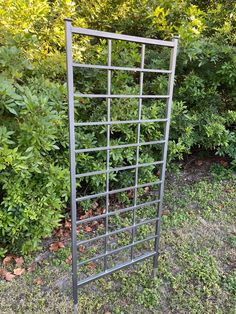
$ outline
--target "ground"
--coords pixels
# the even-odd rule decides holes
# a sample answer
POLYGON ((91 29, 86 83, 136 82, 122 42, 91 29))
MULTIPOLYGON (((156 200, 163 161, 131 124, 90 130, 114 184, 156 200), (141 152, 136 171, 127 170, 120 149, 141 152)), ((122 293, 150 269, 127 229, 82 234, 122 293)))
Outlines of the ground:
MULTIPOLYGON (((114 314, 157 313, 224 313, 231 314, 236 313, 236 230, 234 225, 236 209, 236 177, 234 173, 224 169, 222 165, 211 166, 211 170, 208 162, 197 161, 192 160, 181 170, 167 176, 165 195, 158 274, 156 278, 152 279, 152 260, 137 264, 133 267, 123 270, 91 283, 82 288, 79 295, 79 308, 78 313, 110 313, 114 314)), ((70 267, 67 259, 70 252, 68 242, 66 247, 54 252, 50 252, 46 249, 32 256, 25 257, 24 268, 28 268, 34 260, 36 269, 10 281, 0 280, 0 314, 21 313, 72 313, 73 304, 71 299, 70 280, 70 267)))

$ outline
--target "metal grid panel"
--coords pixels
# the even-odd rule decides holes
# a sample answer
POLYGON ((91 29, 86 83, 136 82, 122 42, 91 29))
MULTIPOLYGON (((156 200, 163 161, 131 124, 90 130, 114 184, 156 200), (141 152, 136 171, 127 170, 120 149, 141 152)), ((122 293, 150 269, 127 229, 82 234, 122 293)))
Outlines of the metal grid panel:
POLYGON ((78 302, 78 287, 99 278, 149 257, 153 257, 154 276, 157 268, 159 244, 161 215, 164 189, 164 184, 170 121, 176 59, 178 39, 176 37, 171 41, 167 41, 122 35, 80 28, 76 28, 72 26, 72 20, 66 18, 66 40, 67 62, 69 115, 70 147, 70 162, 71 196, 72 234, 72 252, 73 294, 75 310, 78 302), (77 34, 102 38, 106 38, 108 43, 108 50, 107 65, 82 64, 73 62, 72 53, 72 34, 77 34), (74 87, 73 68, 100 69, 107 71, 107 94, 90 94, 74 93, 74 87), (74 97, 95 98, 102 98, 106 99, 107 107, 107 114, 106 121, 82 122, 75 122, 74 115, 74 97), (141 63, 139 68, 112 66, 112 40, 122 40, 141 44, 141 63), (75 128, 85 126, 96 126, 98 125, 107 126, 107 143, 105 147, 75 149, 75 128), (139 83, 140 89, 138 95, 117 95, 111 94, 111 74, 115 70, 138 72, 140 73, 139 83), (115 121, 111 121, 111 98, 134 98, 138 99, 138 120, 115 121), (147 44, 168 47, 171 49, 171 56, 169 70, 153 69, 145 69, 145 48, 147 44), (76 173, 76 154, 83 153, 95 152, 106 151, 106 170, 97 171, 93 171, 85 173, 76 173), (100 193, 76 197, 76 179, 96 175, 105 173, 106 179, 106 187, 105 191, 100 193), (169 78, 168 89, 167 95, 144 95, 143 91, 144 73, 155 73, 168 74, 169 78), (111 126, 120 124, 137 124, 137 139, 136 143, 127 144, 112 146, 110 142, 111 126), (106 204, 105 213, 87 218, 82 220, 77 220, 77 203, 83 201, 97 198, 102 196, 106 197, 106 204), (167 103, 166 110, 167 113, 165 119, 142 119, 142 111, 143 99, 166 99, 167 103), (120 167, 110 167, 110 152, 114 149, 125 148, 136 147, 136 163, 132 165, 120 167), (88 239, 77 241, 77 226, 81 224, 93 222, 98 219, 104 219, 105 223, 105 234, 88 239), (135 170, 135 185, 110 191, 109 175, 112 171, 135 170), (165 123, 164 137, 163 140, 147 142, 141 142, 140 137, 142 123, 153 123, 157 123, 161 122, 165 123), (160 161, 148 163, 139 163, 139 159, 140 147, 144 145, 152 145, 157 144, 162 145, 162 157, 160 161), (115 211, 110 211, 109 196, 121 192, 129 191, 134 190, 134 204, 131 206, 120 208, 115 211), (161 166, 161 173, 159 181, 142 184, 138 184, 139 172, 140 167, 159 165, 161 166), (100 254, 84 260, 80 261, 78 251, 78 247, 85 244, 89 244, 100 240, 104 240, 104 250, 100 254), (97 274, 88 276, 87 278, 78 280, 78 267, 97 260, 103 260, 103 269, 97 274), (109 218, 119 214, 132 212, 132 224, 128 226, 111 231, 109 231, 109 218), (116 249, 109 249, 108 244, 108 236, 112 236, 128 230, 131 234, 131 242, 116 249), (155 185, 159 186, 158 194, 155 200, 137 204, 138 188, 150 187, 155 185), (130 257, 129 261, 110 267, 108 265, 108 256, 130 248, 130 257), (156 217, 137 222, 136 212, 138 208, 157 205, 156 212, 156 217), (135 234, 137 227, 149 224, 155 222, 155 235, 146 237, 145 239, 135 240, 135 234), (153 251, 144 253, 140 256, 134 257, 134 246, 150 240, 155 240, 153 251))

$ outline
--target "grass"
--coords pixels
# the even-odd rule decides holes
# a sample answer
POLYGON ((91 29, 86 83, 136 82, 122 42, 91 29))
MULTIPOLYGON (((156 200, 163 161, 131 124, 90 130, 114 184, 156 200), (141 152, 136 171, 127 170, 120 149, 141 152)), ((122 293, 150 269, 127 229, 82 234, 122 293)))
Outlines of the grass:
MULTIPOLYGON (((78 313, 104 313, 109 312, 113 314, 174 313, 223 313, 232 314, 236 312, 236 272, 234 267, 236 260, 236 231, 234 226, 236 207, 236 178, 223 178, 216 174, 213 179, 209 175, 191 180, 188 173, 182 172, 178 175, 169 176, 166 186, 164 213, 162 221, 161 244, 158 275, 154 280, 151 275, 153 262, 149 260, 113 274, 89 284, 82 288, 79 295, 79 308, 78 313)), ((26 274, 11 282, 0 281, 0 314, 21 313, 72 313, 72 305, 70 285, 70 266, 66 263, 66 259, 70 253, 69 247, 65 247, 47 258, 41 260, 34 272, 26 274), (40 277, 42 281, 40 285, 35 283, 40 277)), ((29 265, 34 257, 26 257, 26 265, 29 265)), ((151 230, 142 228, 140 234, 145 234, 151 230)))

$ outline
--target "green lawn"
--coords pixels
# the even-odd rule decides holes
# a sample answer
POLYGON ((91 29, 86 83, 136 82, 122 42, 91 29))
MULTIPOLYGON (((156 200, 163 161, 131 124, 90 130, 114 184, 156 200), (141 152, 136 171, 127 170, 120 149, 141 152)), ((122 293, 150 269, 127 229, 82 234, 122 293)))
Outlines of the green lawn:
MULTIPOLYGON (((130 313, 223 313, 231 314, 236 313, 236 271, 234 267, 236 263, 236 230, 234 225, 236 209, 236 179, 233 174, 231 179, 216 174, 214 179, 211 175, 192 173, 183 171, 176 175, 168 176, 165 195, 165 203, 161 236, 161 248, 158 275, 154 280, 151 275, 153 262, 149 260, 86 285, 80 292, 79 313, 104 313, 109 312, 113 314, 130 313)), ((70 295, 70 266, 66 263, 66 259, 70 253, 68 245, 55 253, 37 253, 37 255, 25 258, 25 266, 30 265, 33 259, 37 256, 38 263, 35 271, 24 275, 10 282, 0 281, 0 314, 21 313, 72 313, 72 301, 70 295)))

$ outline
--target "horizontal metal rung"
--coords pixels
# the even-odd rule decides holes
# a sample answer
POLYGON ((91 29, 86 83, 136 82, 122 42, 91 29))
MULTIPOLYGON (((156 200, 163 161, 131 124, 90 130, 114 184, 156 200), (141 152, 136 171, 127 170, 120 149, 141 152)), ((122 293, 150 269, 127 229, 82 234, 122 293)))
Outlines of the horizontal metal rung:
POLYGON ((101 65, 87 64, 83 64, 74 62, 73 65, 75 67, 83 68, 96 69, 113 70, 128 71, 139 72, 156 73, 167 74, 171 74, 172 72, 171 70, 157 69, 151 69, 135 68, 127 67, 111 66, 101 65))
POLYGON ((145 98, 156 99, 166 99, 170 97, 169 95, 128 95, 114 94, 110 95, 106 94, 90 94, 74 93, 75 98, 76 97, 91 98, 134 98, 141 99, 145 98))
POLYGON ((158 140, 160 141, 155 141, 139 143, 129 144, 124 144, 111 146, 101 147, 90 148, 80 149, 75 150, 75 153, 83 153, 99 151, 124 148, 135 147, 146 145, 164 144, 167 141, 163 140, 158 140))
POLYGON ((136 169, 141 167, 145 167, 155 165, 163 164, 163 161, 157 161, 155 162, 149 163, 145 163, 136 165, 126 166, 122 167, 110 168, 106 170, 94 171, 80 174, 76 174, 76 176, 74 177, 78 178, 90 176, 102 174, 106 174, 107 173, 120 171, 125 170, 129 170, 136 169))
POLYGON ((168 120, 166 119, 148 119, 144 120, 135 120, 117 121, 112 121, 106 122, 108 121, 90 122, 78 122, 74 123, 74 126, 88 126, 105 125, 118 125, 123 124, 140 123, 148 123, 161 122, 165 122, 168 120))
POLYGON ((134 229, 137 227, 154 222, 158 221, 160 219, 157 217, 152 219, 147 219, 139 223, 137 223, 134 225, 133 225, 119 229, 116 230, 108 233, 107 234, 103 234, 96 237, 85 240, 79 241, 77 242, 77 246, 82 245, 98 240, 100 240, 109 236, 115 235, 119 233, 134 229))
POLYGON ((156 235, 152 236, 150 236, 144 239, 137 241, 134 242, 124 246, 118 248, 113 250, 108 251, 105 253, 95 256, 91 258, 78 263, 78 266, 81 266, 90 262, 92 262, 99 259, 103 258, 110 255, 115 254, 123 250, 128 249, 135 246, 136 245, 141 244, 148 241, 155 239, 158 236, 156 235))
POLYGON ((102 192, 97 194, 84 196, 82 197, 76 198, 76 200, 77 202, 86 200, 96 198, 103 196, 110 195, 118 193, 124 192, 138 188, 140 188, 148 186, 152 186, 157 184, 161 184, 163 182, 161 181, 155 181, 157 182, 148 183, 135 186, 132 186, 124 188, 114 190, 106 192, 102 192))
POLYGON ((80 28, 76 27, 72 27, 70 32, 74 33, 88 36, 105 38, 109 39, 122 40, 132 42, 147 44, 157 45, 162 46, 169 47, 173 48, 175 46, 174 42, 170 41, 161 40, 149 38, 146 38, 134 36, 120 34, 107 32, 94 30, 90 29, 80 28))
POLYGON ((110 274, 114 272, 122 269, 126 267, 134 264, 138 262, 153 256, 156 255, 156 252, 151 252, 144 254, 141 256, 130 261, 116 266, 112 268, 108 269, 104 272, 94 275, 80 281, 79 280, 77 285, 78 287, 95 280, 100 278, 106 275, 110 274))
POLYGON ((136 205, 137 206, 132 206, 124 208, 119 209, 117 210, 102 214, 79 220, 76 222, 77 224, 78 225, 90 222, 97 220, 99 220, 107 217, 114 216, 130 211, 134 209, 138 209, 143 207, 155 205, 155 204, 160 203, 160 200, 156 200, 152 201, 136 205))

